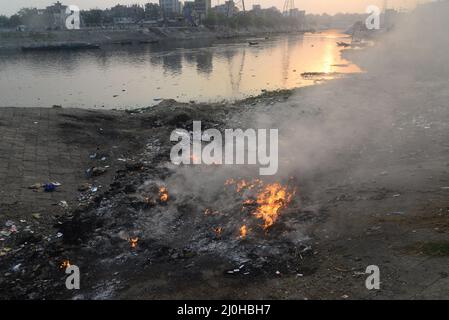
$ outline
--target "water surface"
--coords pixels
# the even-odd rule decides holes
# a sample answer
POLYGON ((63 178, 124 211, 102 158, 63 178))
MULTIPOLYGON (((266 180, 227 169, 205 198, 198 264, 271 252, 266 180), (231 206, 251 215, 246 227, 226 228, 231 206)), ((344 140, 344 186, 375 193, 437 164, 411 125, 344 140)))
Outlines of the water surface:
POLYGON ((250 46, 245 39, 223 43, 207 41, 188 41, 166 44, 122 46, 109 46, 99 50, 71 52, 0 53, 0 106, 41 107, 60 105, 67 107, 96 108, 123 108, 142 107, 152 105, 163 98, 172 98, 181 101, 209 101, 234 100, 258 94, 263 90, 288 89, 314 84, 314 79, 302 79, 301 72, 332 72, 351 73, 360 71, 358 67, 340 57, 340 48, 336 46, 336 41, 348 41, 344 36, 333 31, 319 34, 277 36, 258 40, 258 45, 250 46))

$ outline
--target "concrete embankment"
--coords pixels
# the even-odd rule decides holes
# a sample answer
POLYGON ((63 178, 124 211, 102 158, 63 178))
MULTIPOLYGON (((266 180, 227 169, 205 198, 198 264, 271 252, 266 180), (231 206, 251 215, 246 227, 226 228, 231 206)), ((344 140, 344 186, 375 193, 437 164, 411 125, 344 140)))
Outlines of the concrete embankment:
POLYGON ((86 29, 67 31, 38 31, 20 32, 16 31, 0 32, 0 49, 19 49, 24 46, 46 45, 78 43, 105 44, 141 42, 149 42, 167 40, 184 40, 247 37, 270 34, 281 33, 289 33, 300 32, 296 29, 292 28, 252 28, 235 30, 235 29, 222 28, 213 30, 203 27, 149 27, 151 28, 129 29, 125 30, 115 29, 86 29))

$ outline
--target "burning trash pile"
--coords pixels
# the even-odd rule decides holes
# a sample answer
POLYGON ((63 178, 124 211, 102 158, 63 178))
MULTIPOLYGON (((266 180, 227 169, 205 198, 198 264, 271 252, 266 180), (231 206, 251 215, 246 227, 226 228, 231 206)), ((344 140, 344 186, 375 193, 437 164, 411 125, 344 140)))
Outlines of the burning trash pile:
POLYGON ((226 259, 232 266, 245 264, 259 269, 275 260, 280 263, 290 257, 295 259, 307 247, 303 243, 307 239, 301 229, 303 225, 297 183, 293 178, 283 183, 279 181, 264 181, 260 179, 228 178, 214 184, 197 182, 193 185, 186 187, 192 181, 178 172, 173 172, 167 169, 158 180, 152 179, 144 180, 141 185, 120 185, 120 192, 116 192, 113 197, 106 198, 96 207, 77 216, 76 220, 64 225, 65 241, 78 241, 79 235, 70 234, 77 231, 68 225, 84 225, 96 230, 87 240, 91 251, 110 262, 126 261, 130 259, 157 260, 185 259, 202 255, 211 255, 226 259))
POLYGON ((151 266, 177 266, 178 276, 182 276, 185 271, 202 273, 203 268, 210 268, 226 277, 258 277, 262 275, 276 276, 287 273, 295 274, 304 271, 298 269, 311 249, 307 244, 306 219, 311 214, 300 205, 298 183, 293 179, 281 181, 267 181, 251 178, 227 178, 223 175, 200 174, 189 168, 174 170, 166 166, 143 165, 142 169, 119 172, 108 192, 95 198, 88 207, 81 206, 70 211, 56 225, 58 233, 62 235, 57 242, 51 243, 46 250, 53 271, 41 275, 46 279, 51 275, 53 282, 43 283, 41 294, 46 294, 48 284, 61 288, 62 295, 71 293, 63 290, 65 271, 73 265, 87 271, 83 278, 87 292, 83 292, 85 298, 103 297, 103 293, 122 290, 119 283, 126 287, 128 281, 151 266), (108 283, 98 281, 101 274, 111 274, 115 281, 111 289, 108 283))
MULTIPOLYGON (((286 209, 291 202, 297 191, 288 185, 282 185, 278 182, 266 184, 261 179, 255 179, 251 181, 229 179, 225 181, 225 185, 230 186, 234 185, 237 193, 240 193, 244 199, 243 204, 242 211, 251 211, 254 216, 263 221, 262 228, 267 231, 277 220, 283 209, 286 209)), ((248 231, 246 225, 243 225, 240 229, 241 236, 245 238, 248 231)))

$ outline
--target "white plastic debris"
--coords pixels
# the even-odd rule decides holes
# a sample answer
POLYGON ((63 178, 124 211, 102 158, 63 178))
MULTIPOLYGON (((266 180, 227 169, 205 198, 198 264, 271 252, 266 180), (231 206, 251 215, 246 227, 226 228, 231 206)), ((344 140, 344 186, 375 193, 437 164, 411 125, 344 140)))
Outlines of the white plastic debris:
POLYGON ((12 267, 12 271, 15 272, 21 271, 20 270, 20 268, 22 264, 20 263, 12 267))
POLYGON ((62 208, 67 209, 69 208, 69 206, 67 202, 68 201, 60 201, 59 204, 62 208))

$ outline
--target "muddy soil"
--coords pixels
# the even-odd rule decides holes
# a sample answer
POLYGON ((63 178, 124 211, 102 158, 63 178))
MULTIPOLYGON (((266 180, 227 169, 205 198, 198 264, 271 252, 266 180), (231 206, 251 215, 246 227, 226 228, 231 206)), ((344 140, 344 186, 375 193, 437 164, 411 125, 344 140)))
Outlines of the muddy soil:
MULTIPOLYGON (((241 210, 239 193, 225 187, 210 195, 180 182, 188 176, 169 164, 170 134, 176 127, 191 130, 192 120, 202 120, 204 128, 245 127, 255 113, 268 112, 277 106, 289 104, 291 92, 277 92, 231 105, 194 105, 165 101, 156 107, 140 111, 116 114, 86 111, 55 110, 58 136, 68 145, 83 148, 87 161, 76 165, 81 170, 89 167, 91 152, 98 146, 107 151, 120 148, 108 171, 110 178, 102 181, 103 188, 98 192, 72 190, 71 208, 46 215, 43 220, 31 218, 32 210, 23 205, 21 210, 2 216, 2 227, 11 219, 18 225, 18 232, 13 232, 2 240, 1 287, 1 299, 108 299, 112 298, 131 299, 314 299, 447 298, 448 282, 447 264, 449 259, 449 205, 447 199, 448 164, 446 160, 448 149, 445 129, 422 132, 423 128, 415 125, 406 132, 415 139, 416 151, 398 149, 381 152, 372 145, 368 151, 348 153, 336 165, 311 174, 299 174, 286 182, 299 189, 292 204, 284 211, 274 227, 267 232, 262 230, 259 222, 241 210), (79 267, 82 275, 81 289, 74 292, 66 289, 63 262, 67 260, 79 267), (365 286, 365 268, 373 264, 381 267, 381 290, 367 290, 365 286), (244 222, 251 225, 251 236, 239 238, 238 227, 244 222), (160 186, 168 187, 169 199, 165 202, 159 201, 160 186), (362 176, 352 170, 355 163, 363 163, 362 176), (217 226, 223 226, 223 232, 218 235, 214 231, 217 226), (138 239, 133 246, 130 239, 138 239), (211 216, 204 214, 210 208, 211 216)), ((217 170, 208 168, 200 172, 222 182, 217 170)), ((205 190, 216 186, 205 182, 205 190)), ((341 81, 360 81, 360 79, 346 79, 341 81)), ((306 117, 317 117, 312 111, 306 117)), ((192 171, 197 169, 187 167, 182 170, 192 171)))

